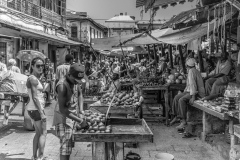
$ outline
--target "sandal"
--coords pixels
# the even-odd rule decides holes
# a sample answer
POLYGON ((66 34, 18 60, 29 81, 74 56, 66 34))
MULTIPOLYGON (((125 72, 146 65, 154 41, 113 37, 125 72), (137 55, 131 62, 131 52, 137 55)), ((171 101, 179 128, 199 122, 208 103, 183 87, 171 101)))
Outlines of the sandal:
POLYGON ((194 135, 193 135, 189 133, 185 133, 183 137, 181 138, 193 138, 198 136, 194 135))

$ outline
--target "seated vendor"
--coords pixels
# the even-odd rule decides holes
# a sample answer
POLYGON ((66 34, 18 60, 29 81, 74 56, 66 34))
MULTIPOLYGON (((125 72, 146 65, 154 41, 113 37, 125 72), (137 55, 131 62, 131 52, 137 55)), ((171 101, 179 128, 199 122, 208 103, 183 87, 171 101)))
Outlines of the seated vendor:
POLYGON ((216 84, 214 83, 218 83, 217 80, 222 77, 228 75, 231 69, 231 63, 228 59, 227 56, 228 58, 228 53, 224 54, 220 54, 222 55, 220 56, 215 69, 210 73, 208 77, 205 78, 206 81, 205 82, 206 95, 210 95, 211 93, 212 87, 216 84))
POLYGON ((171 121, 170 125, 174 124, 177 120, 178 116, 182 119, 181 125, 177 126, 177 129, 181 129, 185 127, 187 123, 186 119, 187 117, 187 111, 188 103, 193 104, 194 101, 199 97, 203 98, 205 96, 205 92, 203 80, 201 76, 201 74, 195 67, 195 63, 196 63, 195 59, 191 58, 187 60, 186 65, 188 71, 187 82, 186 87, 183 93, 176 95, 173 101, 172 110, 172 114, 174 117, 175 118, 171 121))
POLYGON ((16 90, 16 88, 14 80, 14 75, 13 75, 14 73, 10 71, 4 71, 0 72, 0 91, 5 92, 15 92, 16 90))
POLYGON ((227 86, 229 82, 236 82, 236 69, 237 65, 238 53, 236 53, 229 56, 229 60, 227 60, 231 63, 231 67, 232 66, 230 71, 228 75, 224 75, 221 77, 217 78, 217 79, 212 86, 210 94, 207 96, 212 95, 222 95, 224 93, 227 86))

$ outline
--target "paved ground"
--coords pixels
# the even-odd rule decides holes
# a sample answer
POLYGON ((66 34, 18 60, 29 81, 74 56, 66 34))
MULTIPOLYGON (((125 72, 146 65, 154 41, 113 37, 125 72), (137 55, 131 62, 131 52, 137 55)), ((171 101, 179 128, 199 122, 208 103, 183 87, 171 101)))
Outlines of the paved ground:
MULTIPOLYGON (((125 153, 131 150, 132 151, 138 153, 142 156, 142 160, 154 160, 154 157, 157 153, 166 152, 170 153, 174 155, 176 160, 222 160, 219 153, 212 149, 212 147, 206 143, 202 143, 198 138, 186 139, 182 139, 181 135, 177 134, 175 127, 167 127, 162 124, 149 124, 149 125, 152 130, 154 134, 154 143, 144 144, 140 144, 140 147, 136 149, 132 148, 126 148, 125 153)), ((0 160, 30 160, 32 153, 32 141, 34 134, 34 132, 25 131, 22 125, 22 119, 17 116, 13 116, 12 119, 16 120, 20 120, 20 122, 10 123, 10 125, 0 132, 0 160)), ((48 130, 47 141, 45 151, 46 156, 55 160, 59 160, 59 142, 58 138, 51 133, 53 128, 51 127, 53 112, 54 104, 46 109, 46 112, 48 120, 48 130)), ((70 160, 91 160, 91 143, 76 143, 70 160)), ((19 106, 16 112, 20 112, 21 108, 19 106)))

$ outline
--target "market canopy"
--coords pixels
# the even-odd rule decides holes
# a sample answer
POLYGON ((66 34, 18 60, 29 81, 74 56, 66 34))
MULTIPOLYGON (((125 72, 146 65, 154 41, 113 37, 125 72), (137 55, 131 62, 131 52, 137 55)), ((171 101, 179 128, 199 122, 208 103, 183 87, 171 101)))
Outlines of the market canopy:
POLYGON ((93 43, 92 46, 94 49, 101 50, 112 50, 112 47, 115 47, 120 46, 120 43, 125 46, 137 46, 149 44, 155 44, 162 43, 155 38, 149 34, 147 33, 137 33, 139 34, 135 34, 125 35, 120 37, 118 36, 105 38, 97 39, 93 39, 92 42, 93 43))
MULTIPOLYGON (((208 27, 208 23, 205 23, 191 27, 186 28, 178 30, 174 30, 170 28, 168 28, 166 32, 166 30, 158 30, 158 32, 165 32, 163 33, 164 34, 160 33, 161 37, 157 35, 157 31, 153 32, 153 36, 159 40, 160 41, 164 43, 177 45, 178 44, 185 44, 197 39, 205 35, 209 32, 213 31, 214 27, 214 23, 218 22, 219 20, 221 25, 222 23, 223 18, 219 19, 221 20, 215 19, 209 23, 209 30, 208 27)), ((233 13, 235 13, 236 12, 231 12, 226 15, 226 20, 230 19, 231 18, 233 13)))
MULTIPOLYGON (((172 6, 178 5, 176 4, 178 3, 182 4, 186 2, 186 0, 136 0, 136 8, 144 6, 145 8, 146 13, 148 10, 148 9, 161 6, 161 7, 166 8, 168 5, 169 4, 172 6)), ((189 2, 193 2, 193 0, 188 0, 189 2)))

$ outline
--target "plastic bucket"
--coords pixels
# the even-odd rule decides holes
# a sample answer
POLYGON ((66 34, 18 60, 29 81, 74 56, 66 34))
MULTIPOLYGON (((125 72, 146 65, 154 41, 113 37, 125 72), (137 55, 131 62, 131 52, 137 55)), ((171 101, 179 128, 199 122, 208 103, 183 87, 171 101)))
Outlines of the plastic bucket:
POLYGON ((174 160, 174 156, 168 153, 159 153, 155 155, 155 160, 174 160))

